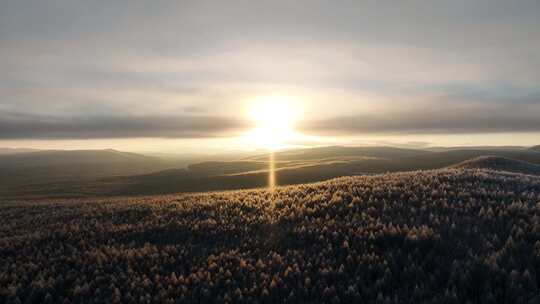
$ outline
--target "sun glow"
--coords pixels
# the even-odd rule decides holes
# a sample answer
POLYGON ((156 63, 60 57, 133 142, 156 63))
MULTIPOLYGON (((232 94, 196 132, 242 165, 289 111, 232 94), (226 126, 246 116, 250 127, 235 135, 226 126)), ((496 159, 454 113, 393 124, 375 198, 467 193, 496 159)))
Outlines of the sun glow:
POLYGON ((300 103, 297 98, 286 96, 265 96, 258 97, 251 101, 248 110, 248 118, 254 122, 255 128, 248 133, 249 141, 258 147, 266 148, 273 151, 284 147, 298 135, 294 130, 294 126, 301 114, 301 108, 300 103))

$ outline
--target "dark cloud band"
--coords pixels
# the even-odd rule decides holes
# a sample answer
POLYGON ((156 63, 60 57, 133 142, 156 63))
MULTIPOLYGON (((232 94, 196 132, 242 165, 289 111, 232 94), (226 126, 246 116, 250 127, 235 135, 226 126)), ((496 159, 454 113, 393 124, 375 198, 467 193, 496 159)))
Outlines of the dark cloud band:
POLYGON ((425 109, 418 109, 398 111, 386 111, 363 115, 345 116, 305 123, 301 128, 307 133, 323 135, 338 135, 385 134, 459 134, 525 132, 540 132, 540 106, 533 107, 505 106, 495 110, 486 106, 485 108, 478 107, 425 109))
MULTIPOLYGON (((333 136, 375 134, 383 135, 396 134, 464 134, 526 132, 540 132, 540 103, 533 102, 521 103, 453 103, 448 101, 421 105, 417 104, 401 109, 389 108, 369 113, 337 117, 322 120, 306 121, 298 125, 300 131, 307 134, 319 136, 333 136)), ((85 139, 108 138, 193 138, 230 137, 238 135, 243 131, 253 127, 251 123, 236 117, 209 116, 189 114, 174 116, 155 115, 141 116, 96 115, 92 116, 49 116, 0 112, 0 139, 85 139)))
POLYGON ((81 139, 114 138, 195 138, 232 136, 249 125, 245 122, 214 116, 109 116, 87 117, 81 116, 73 117, 57 117, 21 114, 14 114, 0 113, 0 139, 81 139))

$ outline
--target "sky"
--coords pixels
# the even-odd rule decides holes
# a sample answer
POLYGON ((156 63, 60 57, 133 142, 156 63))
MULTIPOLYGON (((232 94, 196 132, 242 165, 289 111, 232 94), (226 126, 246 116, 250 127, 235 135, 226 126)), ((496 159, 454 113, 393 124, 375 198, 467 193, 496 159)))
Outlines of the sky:
POLYGON ((540 145, 540 2, 536 0, 522 1, 303 1, 110 1, 0 0, 0 147, 53 148, 57 149, 112 148, 135 151, 185 152, 243 150, 265 147, 264 138, 278 135, 279 146, 356 145, 391 145, 415 147, 470 145, 540 145), (258 107, 265 110, 260 116, 250 114, 258 107), (266 111, 268 104, 280 105, 266 111), (277 125, 287 125, 287 131, 277 125))

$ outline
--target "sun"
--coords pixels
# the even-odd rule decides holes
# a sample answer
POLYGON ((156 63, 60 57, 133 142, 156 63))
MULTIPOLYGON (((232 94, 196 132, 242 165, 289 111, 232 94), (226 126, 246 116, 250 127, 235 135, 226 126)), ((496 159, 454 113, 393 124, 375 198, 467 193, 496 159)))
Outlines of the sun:
POLYGON ((250 100, 247 113, 249 119, 254 123, 255 127, 248 135, 249 141, 259 147, 263 147, 272 150, 283 148, 287 143, 294 139, 297 135, 294 129, 295 125, 301 114, 301 104, 297 98, 289 96, 261 96, 250 100))

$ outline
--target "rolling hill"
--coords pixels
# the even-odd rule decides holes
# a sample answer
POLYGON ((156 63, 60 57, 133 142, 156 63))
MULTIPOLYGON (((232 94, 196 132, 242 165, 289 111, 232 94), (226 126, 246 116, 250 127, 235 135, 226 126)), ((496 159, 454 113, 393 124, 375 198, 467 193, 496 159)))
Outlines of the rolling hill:
MULTIPOLYGON (((158 171, 171 167, 172 165, 157 158, 145 156, 133 153, 122 152, 108 149, 110 150, 92 150, 54 151, 50 150, 42 151, 6 154, 0 155, 0 182, 3 186, 0 190, 0 196, 6 192, 24 192, 37 189, 54 189, 51 185, 56 185, 64 183, 74 185, 78 183, 108 177, 128 175, 135 175, 158 171)), ((59 189, 54 191, 61 191, 61 185, 59 189)))
POLYGON ((347 177, 316 183, 277 188, 273 191, 259 190, 140 197, 3 202, 0 207, 0 303, 103 303, 107 302, 208 303, 219 302, 246 303, 483 303, 535 303, 538 299, 538 283, 540 248, 538 221, 540 194, 540 177, 491 171, 459 169, 347 177))
POLYGON ((150 157, 133 153, 119 151, 111 149, 105 150, 48 150, 25 153, 12 153, 8 155, 4 155, 0 156, 0 168, 21 167, 44 167, 62 165, 99 164, 126 163, 126 162, 137 163, 142 163, 156 160, 150 157))
POLYGON ((454 168, 473 169, 483 169, 500 171, 504 171, 516 173, 535 175, 540 175, 540 165, 533 164, 523 161, 506 158, 502 157, 490 156, 485 156, 472 159, 453 166, 454 168))
MULTIPOLYGON (((158 158, 110 150, 98 151, 83 151, 69 157, 69 153, 38 153, 36 160, 30 157, 34 152, 17 157, 27 161, 19 161, 19 166, 4 168, 0 173, 0 182, 4 181, 5 187, 0 190, 0 197, 68 197, 122 195, 136 195, 240 189, 264 187, 268 184, 269 153, 227 161, 207 161, 189 164, 186 168, 158 158), (48 163, 49 166, 35 166, 25 167, 24 163, 48 163)), ((448 149, 440 152, 386 147, 344 147, 335 146, 277 152, 274 156, 277 181, 279 185, 286 185, 320 181, 342 176, 363 175, 420 170, 429 170, 449 167, 476 158, 488 155, 528 162, 532 164, 540 165, 540 153, 521 147, 504 147, 500 149, 490 147, 485 149, 448 149)))
MULTIPOLYGON (((504 157, 513 157, 517 159, 516 163, 532 161, 540 165, 540 154, 535 152, 519 150, 455 150, 443 152, 432 152, 420 151, 416 153, 410 150, 381 148, 378 152, 376 148, 362 149, 355 149, 332 147, 330 148, 320 148, 313 151, 305 150, 276 153, 276 180, 281 185, 295 184, 320 181, 342 176, 380 174, 381 173, 439 169, 454 165, 490 153, 504 157)), ((261 155, 239 162, 210 162, 193 165, 187 170, 177 170, 125 177, 109 180, 109 191, 117 195, 128 194, 150 194, 207 191, 255 188, 267 186, 268 180, 268 155, 261 155)), ((519 165, 514 172, 520 172, 519 165)), ((532 168, 536 165, 531 163, 532 168)))
POLYGON ((26 153, 35 152, 39 151, 38 149, 20 148, 0 148, 0 155, 8 155, 26 153))
MULTIPOLYGON (((343 159, 359 157, 366 158, 374 158, 389 159, 406 157, 419 156, 431 153, 423 150, 409 149, 382 146, 374 147, 357 147, 335 146, 331 146, 329 147, 322 147, 303 149, 299 149, 280 152, 275 152, 275 161, 303 161, 310 160, 333 159, 343 159)), ((268 160, 268 153, 246 158, 246 160, 253 160, 264 161, 268 160)))
POLYGON ((529 149, 533 151, 540 152, 540 145, 536 145, 538 146, 534 146, 530 148, 529 149))

